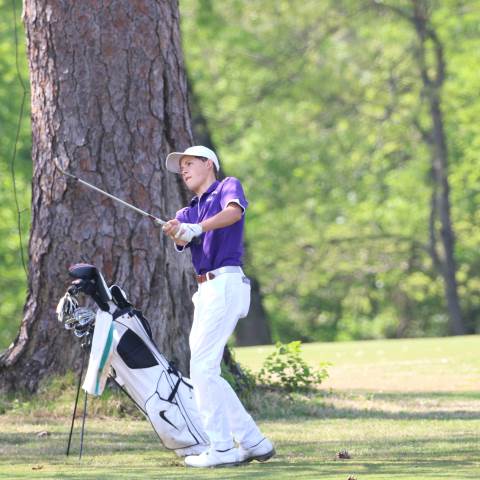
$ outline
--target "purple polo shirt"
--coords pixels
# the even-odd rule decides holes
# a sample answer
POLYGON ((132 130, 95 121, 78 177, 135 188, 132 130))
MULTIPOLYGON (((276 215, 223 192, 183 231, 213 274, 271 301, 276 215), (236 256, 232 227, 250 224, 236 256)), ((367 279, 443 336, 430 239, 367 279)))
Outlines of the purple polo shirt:
MULTIPOLYGON (((241 219, 230 226, 206 232, 201 235, 201 244, 191 243, 187 245, 191 250, 193 264, 197 274, 203 274, 209 271, 225 266, 243 266, 243 234, 245 218, 243 214, 241 219)), ((236 203, 240 205, 245 213, 248 204, 242 186, 239 180, 233 177, 228 177, 221 181, 216 181, 201 195, 200 200, 196 195, 191 201, 189 205, 177 212, 176 219, 183 223, 198 223, 219 213, 230 203, 236 203)), ((181 248, 176 248, 181 252, 181 248)))

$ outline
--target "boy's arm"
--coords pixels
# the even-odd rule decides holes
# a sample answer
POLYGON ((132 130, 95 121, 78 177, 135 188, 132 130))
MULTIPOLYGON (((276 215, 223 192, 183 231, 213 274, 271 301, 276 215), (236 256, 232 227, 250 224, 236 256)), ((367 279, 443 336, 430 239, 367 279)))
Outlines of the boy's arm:
POLYGON ((223 209, 219 213, 197 224, 188 223, 188 219, 184 218, 185 210, 178 211, 176 218, 177 222, 171 220, 163 227, 166 234, 170 236, 178 246, 185 246, 194 238, 205 232, 222 228, 227 227, 239 221, 244 214, 248 204, 244 194, 243 188, 239 180, 233 177, 227 177, 223 182, 220 204, 223 209))
POLYGON ((202 227, 202 231, 205 232, 229 226, 235 223, 240 220, 243 214, 243 210, 241 206, 234 202, 231 202, 220 212, 213 216, 201 222, 200 225, 202 227))

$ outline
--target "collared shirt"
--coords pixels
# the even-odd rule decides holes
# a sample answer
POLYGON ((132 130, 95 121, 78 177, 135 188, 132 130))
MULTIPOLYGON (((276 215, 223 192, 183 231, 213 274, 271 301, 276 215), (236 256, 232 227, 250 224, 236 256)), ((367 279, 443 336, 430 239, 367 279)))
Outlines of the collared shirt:
MULTIPOLYGON (((184 223, 198 223, 219 213, 230 203, 236 203, 242 208, 243 212, 242 218, 230 226, 205 232, 200 236, 201 244, 191 243, 187 245, 191 250, 193 264, 197 274, 202 274, 224 266, 243 266, 243 235, 245 218, 244 214, 248 204, 240 181, 233 177, 227 177, 220 182, 216 180, 199 199, 196 195, 188 206, 178 211, 175 218, 184 223)), ((176 247, 179 252, 184 249, 176 247)))

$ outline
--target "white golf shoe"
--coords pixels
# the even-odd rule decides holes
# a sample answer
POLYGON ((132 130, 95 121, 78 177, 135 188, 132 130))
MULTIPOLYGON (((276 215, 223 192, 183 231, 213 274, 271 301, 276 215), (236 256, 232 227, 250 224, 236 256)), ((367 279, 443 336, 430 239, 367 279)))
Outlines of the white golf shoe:
POLYGON ((245 448, 241 446, 239 448, 243 463, 252 462, 250 461, 256 460, 260 462, 264 462, 268 460, 276 454, 275 449, 271 442, 266 438, 255 445, 249 448, 245 448))
POLYGON ((186 466, 193 467, 213 468, 214 467, 227 467, 239 465, 244 461, 239 449, 234 447, 226 451, 219 451, 212 449, 207 450, 198 455, 192 455, 185 457, 185 462, 186 466))

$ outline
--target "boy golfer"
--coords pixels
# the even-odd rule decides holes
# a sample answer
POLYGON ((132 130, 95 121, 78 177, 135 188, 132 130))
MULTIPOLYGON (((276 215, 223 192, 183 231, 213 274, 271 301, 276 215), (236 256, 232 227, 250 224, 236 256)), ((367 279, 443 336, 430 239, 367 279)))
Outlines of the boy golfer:
POLYGON ((216 154, 204 146, 193 146, 184 151, 169 154, 166 160, 166 166, 169 171, 180 174, 188 189, 196 194, 188 206, 177 212, 176 217, 163 226, 163 231, 173 239, 177 252, 190 247, 194 266, 197 275, 198 289, 193 296, 194 316, 189 342, 191 351, 190 374, 194 387, 195 397, 206 431, 210 439, 210 449, 197 456, 187 456, 184 461, 188 467, 209 467, 233 465, 254 460, 266 461, 276 453, 270 441, 264 437, 251 417, 246 411, 229 384, 220 375, 220 366, 224 348, 239 319, 247 315, 250 303, 250 283, 242 271, 244 213, 248 204, 239 180, 230 176, 220 182, 215 178, 220 166, 216 154))

